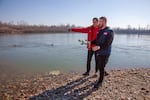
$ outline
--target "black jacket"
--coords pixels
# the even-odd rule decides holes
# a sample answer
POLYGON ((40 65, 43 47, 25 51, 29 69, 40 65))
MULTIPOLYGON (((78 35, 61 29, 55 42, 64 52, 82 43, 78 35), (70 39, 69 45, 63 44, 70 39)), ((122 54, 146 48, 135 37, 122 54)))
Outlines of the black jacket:
POLYGON ((114 38, 114 34, 112 30, 108 27, 105 28, 100 30, 99 31, 97 34, 97 35, 96 39, 91 42, 93 44, 97 44, 95 45, 100 46, 100 50, 96 51, 97 55, 110 55, 111 53, 111 45, 113 41, 114 38))

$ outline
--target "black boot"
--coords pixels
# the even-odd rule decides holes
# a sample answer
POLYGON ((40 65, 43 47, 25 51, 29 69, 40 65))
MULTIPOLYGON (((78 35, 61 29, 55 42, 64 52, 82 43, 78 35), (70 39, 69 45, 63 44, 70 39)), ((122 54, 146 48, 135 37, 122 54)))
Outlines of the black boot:
POLYGON ((96 73, 91 77, 94 78, 98 77, 97 73, 96 73))
POLYGON ((89 76, 89 72, 86 72, 81 75, 85 76, 89 76))
POLYGON ((94 86, 95 89, 97 89, 102 86, 102 82, 97 82, 94 86))
POLYGON ((105 71, 104 74, 106 76, 110 75, 105 71))

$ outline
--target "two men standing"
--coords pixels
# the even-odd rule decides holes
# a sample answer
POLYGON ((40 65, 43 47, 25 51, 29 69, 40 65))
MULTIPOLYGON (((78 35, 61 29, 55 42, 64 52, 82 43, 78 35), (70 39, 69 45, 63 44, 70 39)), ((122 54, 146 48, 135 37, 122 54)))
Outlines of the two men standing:
POLYGON ((107 63, 110 55, 111 53, 111 46, 113 41, 114 35, 113 31, 108 27, 107 26, 107 21, 106 17, 100 17, 99 20, 99 22, 97 18, 93 18, 93 25, 91 27, 80 29, 71 29, 72 31, 79 32, 88 33, 88 44, 87 48, 88 46, 87 68, 87 72, 82 75, 89 75, 90 67, 91 57, 92 59, 93 54, 95 54, 96 69, 95 73, 96 72, 99 70, 99 74, 100 76, 97 83, 94 86, 94 88, 99 88, 102 84, 104 78, 105 70, 104 70, 107 63), (94 24, 95 22, 95 26, 94 24))

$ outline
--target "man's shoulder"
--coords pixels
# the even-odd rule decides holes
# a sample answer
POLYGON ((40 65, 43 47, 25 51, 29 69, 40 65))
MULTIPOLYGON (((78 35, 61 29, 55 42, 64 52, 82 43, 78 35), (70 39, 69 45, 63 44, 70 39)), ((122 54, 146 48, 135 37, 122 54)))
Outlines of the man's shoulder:
POLYGON ((105 30, 105 31, 112 32, 113 31, 110 27, 106 27, 105 30))
POLYGON ((105 32, 110 33, 112 34, 113 32, 114 31, 110 28, 108 26, 105 30, 105 32))

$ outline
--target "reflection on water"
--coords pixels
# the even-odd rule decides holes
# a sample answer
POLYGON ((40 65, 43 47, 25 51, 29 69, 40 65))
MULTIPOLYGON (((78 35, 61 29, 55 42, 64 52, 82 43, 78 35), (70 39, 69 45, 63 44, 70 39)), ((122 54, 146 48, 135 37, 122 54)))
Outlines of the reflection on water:
MULTIPOLYGON (((72 33, 74 34, 38 34, 16 35, 0 35, 0 65, 3 66, 9 66, 24 70, 31 71, 38 71, 57 70, 81 70, 85 69, 87 52, 86 46, 79 43, 78 40, 85 40, 86 38, 86 34, 76 34, 72 33)), ((115 39, 113 44, 112 53, 107 68, 113 69, 114 68, 121 68, 140 67, 150 67, 150 61, 149 63, 150 55, 150 36, 148 35, 121 35, 115 34, 115 39)), ((94 67, 94 60, 92 66, 94 67)))

